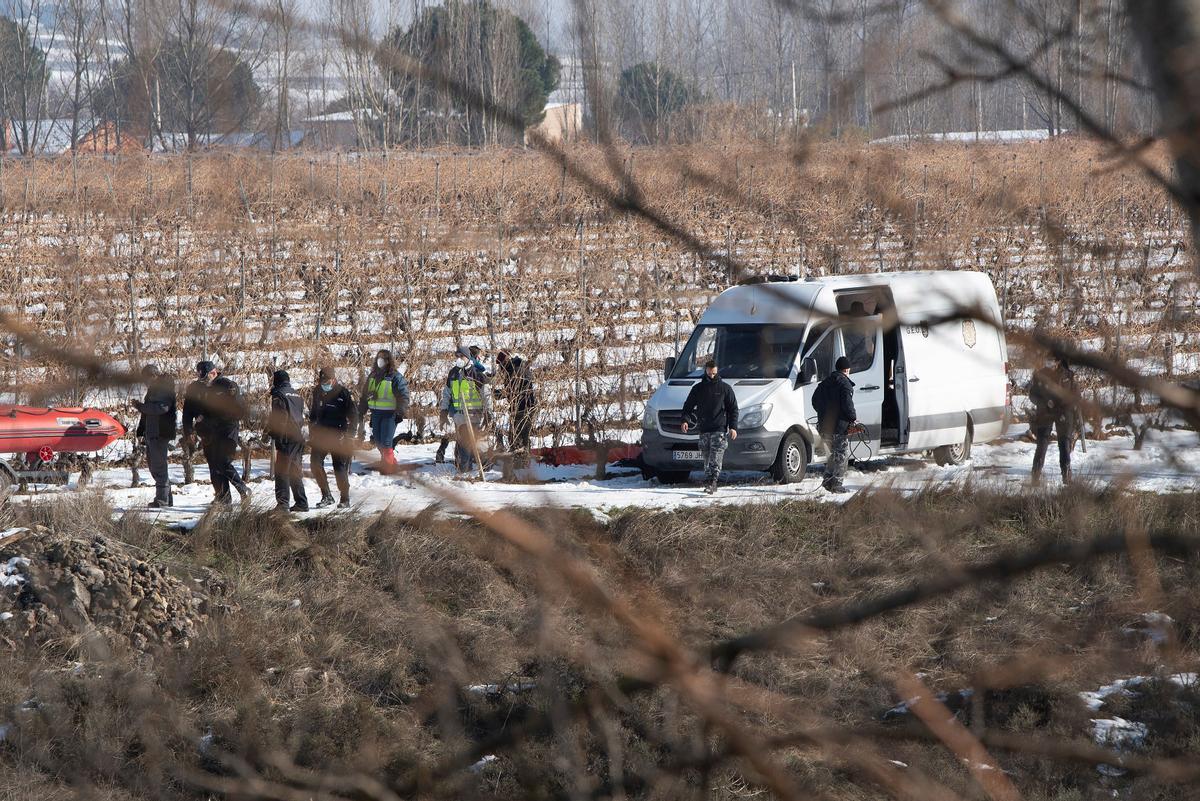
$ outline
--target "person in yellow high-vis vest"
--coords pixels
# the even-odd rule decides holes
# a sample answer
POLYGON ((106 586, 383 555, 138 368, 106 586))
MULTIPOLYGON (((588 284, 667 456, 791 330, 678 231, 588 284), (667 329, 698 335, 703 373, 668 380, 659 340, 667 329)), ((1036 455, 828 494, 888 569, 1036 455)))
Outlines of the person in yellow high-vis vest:
POLYGON ((455 466, 460 473, 475 470, 475 455, 479 445, 479 435, 490 416, 490 396, 483 386, 491 381, 485 367, 466 345, 458 349, 455 363, 448 373, 441 395, 439 420, 444 427, 452 417, 455 427, 455 466))
POLYGON ((409 410, 410 396, 406 380, 396 368, 392 353, 385 349, 379 351, 360 392, 359 408, 360 418, 367 419, 368 413, 371 430, 371 442, 380 452, 381 472, 393 472, 396 467, 394 443, 397 424, 405 418, 409 410))

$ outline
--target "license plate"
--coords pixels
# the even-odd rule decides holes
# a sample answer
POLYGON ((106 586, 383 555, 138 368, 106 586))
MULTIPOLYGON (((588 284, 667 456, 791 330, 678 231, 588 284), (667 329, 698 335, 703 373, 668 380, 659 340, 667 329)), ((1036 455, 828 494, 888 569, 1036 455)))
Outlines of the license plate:
POLYGON ((702 457, 700 451, 694 451, 676 450, 672 452, 674 461, 701 461, 702 457))

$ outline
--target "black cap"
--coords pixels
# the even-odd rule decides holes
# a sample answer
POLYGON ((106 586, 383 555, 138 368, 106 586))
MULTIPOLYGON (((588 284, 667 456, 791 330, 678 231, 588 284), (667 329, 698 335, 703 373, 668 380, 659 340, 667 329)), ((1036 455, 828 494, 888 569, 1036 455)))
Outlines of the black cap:
POLYGON ((214 362, 207 360, 202 360, 196 364, 196 370, 198 375, 203 378, 210 372, 217 368, 214 362))
POLYGON ((283 370, 276 370, 273 374, 273 386, 278 387, 290 383, 290 377, 287 371, 283 370))
POLYGON ((717 369, 717 364, 714 359, 708 359, 705 364, 705 369, 717 369))
POLYGON ((480 353, 482 349, 478 345, 473 345, 469 347, 469 353, 471 357, 474 357, 480 353))
POLYGON ((846 370, 851 367, 851 363, 847 356, 840 356, 835 363, 835 370, 840 371, 846 370))
POLYGON ((318 374, 318 381, 333 380, 335 377, 333 369, 329 367, 320 367, 318 374))
POLYGON ((141 370, 141 375, 144 377, 155 377, 160 375, 160 371, 156 364, 145 364, 141 370))

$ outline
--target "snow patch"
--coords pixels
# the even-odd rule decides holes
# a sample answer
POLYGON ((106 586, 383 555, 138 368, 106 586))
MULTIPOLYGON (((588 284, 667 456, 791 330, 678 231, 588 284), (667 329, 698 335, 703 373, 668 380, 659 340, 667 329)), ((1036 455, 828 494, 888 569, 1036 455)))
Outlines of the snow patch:
POLYGON ((1147 612, 1142 615, 1140 622, 1122 628, 1122 632, 1126 634, 1143 636, 1156 645, 1162 645, 1169 642, 1174 621, 1170 616, 1160 612, 1147 612))
POLYGON ((473 773, 479 773, 489 764, 496 761, 497 757, 494 755, 489 754, 484 756, 478 761, 470 766, 469 766, 468 770, 473 773))
POLYGON ((25 583, 26 579, 20 568, 29 566, 29 560, 24 557, 17 556, 9 559, 4 565, 2 572, 0 572, 0 587, 10 587, 19 586, 25 583))
POLYGON ((1091 719, 1093 740, 1099 745, 1110 747, 1120 750, 1124 748, 1139 747, 1143 745, 1148 734, 1148 729, 1145 724, 1116 717, 1105 719, 1091 719))
POLYGON ((514 693, 527 692, 536 689, 536 683, 531 681, 519 681, 501 684, 483 684, 471 685, 464 688, 467 692, 478 695, 486 695, 490 696, 499 695, 506 693, 514 693))
MULTIPOLYGON (((1135 676, 1115 681, 1110 684, 1102 686, 1098 690, 1081 692, 1080 697, 1090 711, 1098 711, 1109 697, 1114 696, 1129 697, 1135 695, 1134 689, 1151 680, 1149 676, 1135 676)), ((1183 688, 1188 688, 1196 686, 1198 679, 1198 673, 1173 673, 1164 680, 1183 688)))
POLYGON ((1009 130, 983 131, 963 131, 923 134, 900 134, 872 140, 870 144, 900 144, 915 141, 963 142, 986 142, 990 143, 1007 142, 1040 141, 1051 138, 1047 129, 1011 129, 1009 130))

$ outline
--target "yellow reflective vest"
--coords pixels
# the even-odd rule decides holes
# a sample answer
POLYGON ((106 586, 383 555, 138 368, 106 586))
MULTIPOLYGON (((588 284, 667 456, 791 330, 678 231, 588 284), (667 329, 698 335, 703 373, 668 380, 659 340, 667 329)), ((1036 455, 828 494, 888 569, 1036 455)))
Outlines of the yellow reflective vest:
POLYGON ((394 393, 391 375, 380 379, 369 377, 367 384, 368 407, 373 410, 397 410, 397 400, 394 393))
POLYGON ((484 409, 484 404, 479 385, 474 379, 469 377, 463 372, 459 372, 457 377, 448 379, 448 384, 450 391, 450 412, 459 413, 465 410, 474 412, 484 409))

